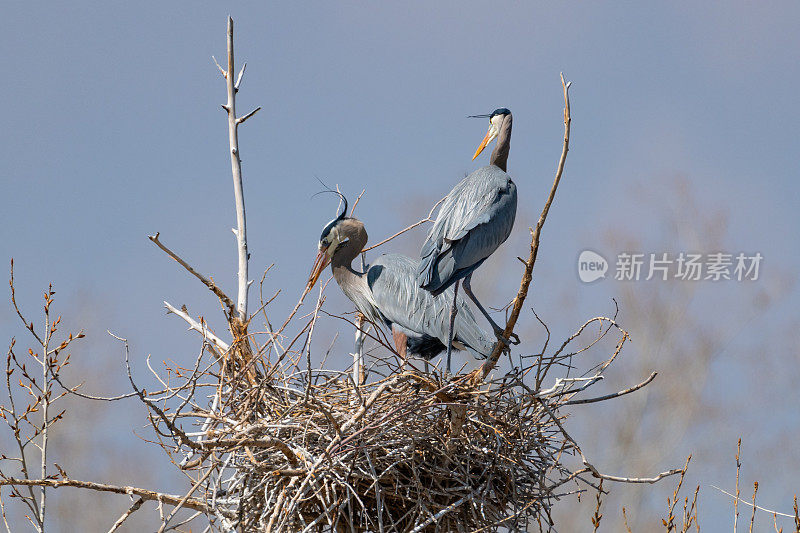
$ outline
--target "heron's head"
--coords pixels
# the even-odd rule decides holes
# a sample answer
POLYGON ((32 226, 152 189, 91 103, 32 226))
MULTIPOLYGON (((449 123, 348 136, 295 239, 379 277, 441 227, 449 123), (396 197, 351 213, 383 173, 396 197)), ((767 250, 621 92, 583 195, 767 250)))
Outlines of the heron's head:
POLYGON ((506 108, 499 108, 490 114, 476 115, 468 117, 471 118, 489 118, 490 126, 484 138, 473 156, 473 160, 478 157, 488 144, 497 137, 500 132, 502 125, 506 118, 511 116, 510 110, 506 108))
POLYGON ((318 245, 318 253, 308 280, 309 289, 313 287, 324 270, 332 261, 335 256, 350 248, 354 245, 359 248, 355 253, 359 252, 366 242, 367 237, 362 223, 357 219, 345 216, 347 211, 347 199, 340 194, 344 204, 340 214, 323 228, 318 245), (354 244, 351 240, 359 241, 354 244))

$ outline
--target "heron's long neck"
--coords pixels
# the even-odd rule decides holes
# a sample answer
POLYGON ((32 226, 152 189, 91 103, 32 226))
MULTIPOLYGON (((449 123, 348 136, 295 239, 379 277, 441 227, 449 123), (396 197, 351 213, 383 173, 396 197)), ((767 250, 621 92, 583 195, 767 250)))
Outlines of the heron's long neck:
POLYGON ((490 164, 499 167, 504 173, 507 169, 507 162, 510 146, 510 140, 512 128, 512 115, 508 113, 505 117, 500 127, 500 131, 498 135, 496 146, 490 157, 490 164))
POLYGON ((354 227, 345 234, 349 239, 337 252, 332 259, 331 266, 334 278, 347 294, 346 288, 351 287, 357 287, 364 282, 364 273, 354 270, 351 265, 363 249, 367 241, 367 235, 363 228, 354 227))
POLYGON ((354 258, 350 258, 346 263, 343 260, 341 264, 332 261, 331 269, 334 277, 339 285, 343 288, 350 286, 354 286, 361 283, 364 273, 354 270, 351 264, 354 258))
POLYGON ((352 255, 346 256, 339 262, 332 264, 332 269, 333 275, 342 291, 361 313, 371 317, 373 314, 369 294, 370 291, 366 274, 352 268, 351 261, 356 258, 352 255))

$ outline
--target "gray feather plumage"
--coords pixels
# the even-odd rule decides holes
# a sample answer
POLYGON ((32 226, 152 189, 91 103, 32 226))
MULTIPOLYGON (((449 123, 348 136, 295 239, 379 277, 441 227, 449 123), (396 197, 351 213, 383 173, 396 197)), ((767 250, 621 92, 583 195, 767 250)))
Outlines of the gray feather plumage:
POLYGON ((508 174, 493 164, 476 170, 466 177, 451 190, 439 210, 437 218, 424 243, 421 252, 421 260, 417 274, 418 285, 434 294, 438 294, 448 288, 456 281, 465 277, 473 271, 507 239, 511 232, 516 214, 517 200, 516 187, 508 174))
MULTIPOLYGON (((410 336, 420 336, 425 335, 436 338, 446 347, 447 343, 450 309, 452 305, 454 291, 450 289, 435 297, 430 293, 419 287, 416 281, 418 262, 400 254, 388 254, 379 257, 369 267, 364 277, 371 301, 368 304, 365 298, 351 299, 363 314, 374 321, 382 321, 388 325, 399 326, 399 330, 410 336)), ((471 310, 460 296, 458 302, 458 312, 454 327, 454 340, 462 345, 476 358, 485 358, 491 353, 495 342, 479 327, 471 310)))

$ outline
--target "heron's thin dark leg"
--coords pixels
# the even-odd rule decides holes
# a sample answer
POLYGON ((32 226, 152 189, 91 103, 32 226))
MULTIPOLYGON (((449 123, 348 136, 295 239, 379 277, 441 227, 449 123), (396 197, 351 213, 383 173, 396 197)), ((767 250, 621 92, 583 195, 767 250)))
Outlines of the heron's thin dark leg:
POLYGON ((457 296, 460 280, 455 283, 454 287, 453 302, 450 315, 448 338, 446 368, 447 374, 450 374, 451 370, 451 358, 452 346, 454 335, 454 324, 457 311, 457 296))
MULTIPOLYGON (((512 343, 504 336, 504 330, 497 325, 489 314, 475 296, 472 291, 471 286, 471 278, 472 274, 471 273, 463 279, 463 283, 464 291, 469 297, 489 322, 491 325, 496 336, 508 346, 512 343)), ((517 335, 512 333, 512 337, 515 339, 515 344, 519 344, 519 339, 517 335)))

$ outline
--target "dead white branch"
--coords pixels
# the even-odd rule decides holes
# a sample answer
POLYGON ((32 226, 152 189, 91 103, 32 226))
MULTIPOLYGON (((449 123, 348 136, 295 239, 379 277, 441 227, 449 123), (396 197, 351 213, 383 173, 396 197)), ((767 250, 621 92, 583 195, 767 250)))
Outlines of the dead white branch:
POLYGON ((239 271, 238 277, 237 315, 242 324, 247 321, 249 279, 248 274, 248 264, 249 256, 247 248, 246 223, 240 153, 238 142, 238 126, 257 112, 260 107, 240 118, 236 117, 236 104, 235 97, 241 83, 245 68, 244 64, 235 82, 234 74, 235 70, 233 34, 233 19, 228 16, 227 39, 227 48, 228 62, 226 71, 217 65, 223 72, 227 88, 227 103, 221 107, 226 110, 228 117, 229 145, 236 206, 237 228, 234 232, 237 240, 239 271))
POLYGON ((194 330, 200 333, 204 339, 208 341, 221 352, 225 352, 229 350, 229 345, 211 332, 204 320, 202 323, 201 323, 189 316, 187 312, 177 309, 168 302, 164 301, 164 304, 170 314, 172 313, 182 318, 189 325, 190 329, 194 330))
POLYGON ((762 511, 775 515, 783 517, 791 518, 795 518, 795 515, 783 513, 779 512, 756 505, 755 506, 751 503, 724 490, 714 485, 709 485, 713 488, 734 499, 735 502, 740 502, 753 508, 762 511))

